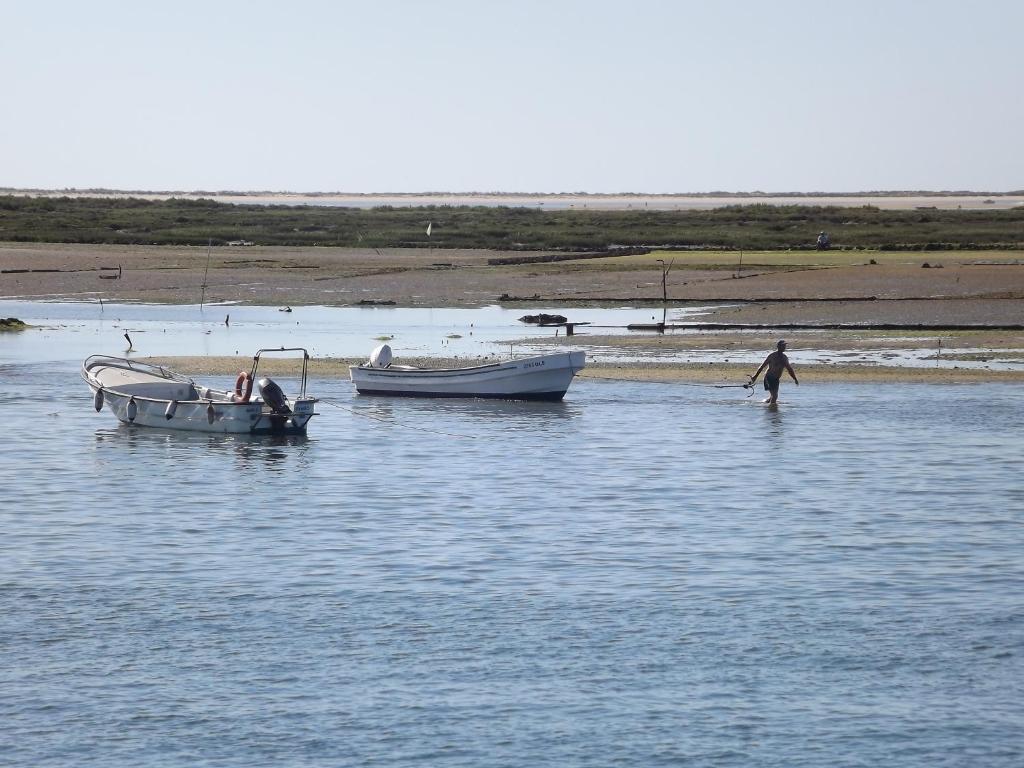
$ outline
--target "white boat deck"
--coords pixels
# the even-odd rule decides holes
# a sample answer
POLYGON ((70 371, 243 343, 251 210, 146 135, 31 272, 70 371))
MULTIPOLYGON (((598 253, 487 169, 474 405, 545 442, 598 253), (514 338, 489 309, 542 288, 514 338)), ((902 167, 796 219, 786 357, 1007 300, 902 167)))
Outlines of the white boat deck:
POLYGON ((90 372, 95 381, 107 389, 127 395, 159 400, 177 400, 182 401, 199 400, 200 394, 191 382, 174 377, 163 378, 145 370, 138 370, 112 365, 97 365, 90 368, 90 372))

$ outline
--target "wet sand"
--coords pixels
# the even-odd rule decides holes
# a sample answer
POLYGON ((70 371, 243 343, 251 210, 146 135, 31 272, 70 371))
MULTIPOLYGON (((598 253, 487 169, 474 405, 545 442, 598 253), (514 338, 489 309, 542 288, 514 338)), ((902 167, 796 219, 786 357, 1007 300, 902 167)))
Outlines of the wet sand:
MULTIPOLYGON (((1024 382, 1024 370, 1016 371, 930 367, 912 368, 878 365, 838 364, 795 365, 803 386, 840 382, 883 383, 922 383, 955 384, 993 382, 1024 382)), ((749 364, 723 363, 666 363, 637 361, 626 363, 610 363, 588 359, 587 367, 577 375, 581 378, 728 385, 739 390, 757 366, 749 364)), ((252 359, 248 357, 156 357, 143 359, 147 362, 167 367, 190 376, 232 376, 251 368, 252 359)), ((308 370, 310 378, 349 378, 348 366, 363 363, 364 359, 348 358, 311 359, 308 370)), ((301 361, 289 359, 261 359, 260 371, 272 376, 295 376, 299 374, 301 361)), ((402 363, 423 367, 455 367, 494 361, 444 358, 404 358, 402 363)), ((793 386, 793 382, 784 376, 783 386, 793 386)))
MULTIPOLYGON (((607 336, 583 329, 572 341, 591 350, 591 361, 583 376, 705 381, 717 376, 749 375, 751 365, 728 367, 729 353, 764 354, 780 335, 790 340, 795 362, 801 350, 889 350, 933 348, 945 355, 942 367, 928 361, 915 368, 835 362, 803 369, 806 380, 935 381, 1020 380, 1018 373, 950 368, 956 354, 1011 360, 1020 358, 1024 340, 1024 262, 1018 252, 873 253, 749 253, 742 269, 730 263, 736 254, 679 253, 495 266, 489 261, 505 254, 482 250, 238 247, 204 248, 0 243, 0 297, 8 299, 175 303, 228 302, 273 306, 382 304, 415 307, 476 307, 497 304, 571 311, 574 306, 651 306, 652 323, 662 319, 661 257, 677 260, 667 282, 669 323, 698 321, 723 324, 721 331, 607 336), (705 362, 661 363, 651 359, 660 353, 690 350, 721 353, 722 363, 712 366, 705 362), (845 323, 894 326, 905 330, 863 329, 851 332, 826 327, 845 323), (602 363, 602 355, 625 351, 635 362, 626 365, 602 363), (978 326, 973 331, 921 330, 920 326, 964 326, 978 326)), ((223 372, 212 359, 199 363, 185 359, 172 365, 194 373, 223 372)), ((334 375, 347 375, 344 361, 314 361, 313 376, 322 364, 334 375)), ((227 373, 249 367, 248 362, 231 361, 227 373)), ((549 341, 555 346, 567 343, 564 337, 549 341)))
POLYGON ((737 305, 723 308, 720 316, 734 322, 835 321, 998 323, 1023 322, 1024 262, 1021 252, 962 252, 939 254, 842 252, 748 253, 741 268, 735 253, 677 252, 541 263, 491 264, 493 258, 524 255, 483 250, 302 248, 298 247, 199 247, 0 243, 0 298, 188 304, 234 302, 257 305, 309 305, 348 306, 374 302, 414 307, 475 307, 499 303, 559 306, 658 303, 662 298, 660 257, 675 262, 666 284, 671 307, 713 303, 737 305))

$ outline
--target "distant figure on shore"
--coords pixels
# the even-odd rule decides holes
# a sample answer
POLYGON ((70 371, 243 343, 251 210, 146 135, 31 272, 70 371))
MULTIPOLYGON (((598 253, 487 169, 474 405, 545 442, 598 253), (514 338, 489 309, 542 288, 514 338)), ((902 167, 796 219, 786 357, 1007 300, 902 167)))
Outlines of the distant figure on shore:
POLYGON ((764 382, 764 387, 770 396, 764 402, 774 405, 777 401, 782 372, 786 371, 798 386, 799 382, 785 353, 786 345, 785 340, 778 340, 777 345, 777 350, 769 354, 761 365, 750 379, 750 385, 754 384, 761 373, 765 369, 764 382))
POLYGON ((818 236, 816 242, 816 246, 817 250, 828 250, 832 244, 829 236, 826 231, 821 231, 818 236))

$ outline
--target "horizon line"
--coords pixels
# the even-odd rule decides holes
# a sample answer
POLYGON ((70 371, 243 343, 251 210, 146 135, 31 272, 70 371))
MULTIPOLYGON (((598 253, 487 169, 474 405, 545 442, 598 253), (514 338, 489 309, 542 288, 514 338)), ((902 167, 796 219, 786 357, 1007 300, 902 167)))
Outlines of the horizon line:
POLYGON ((619 197, 677 198, 744 197, 764 198, 791 197, 888 197, 1011 196, 1024 195, 1024 189, 1003 191, 965 190, 869 190, 855 192, 797 191, 732 191, 718 190, 702 192, 591 192, 579 191, 543 192, 475 191, 364 192, 271 190, 192 190, 122 189, 103 187, 0 187, 0 193, 38 194, 55 193, 128 195, 237 196, 351 197, 586 197, 604 198, 619 197))

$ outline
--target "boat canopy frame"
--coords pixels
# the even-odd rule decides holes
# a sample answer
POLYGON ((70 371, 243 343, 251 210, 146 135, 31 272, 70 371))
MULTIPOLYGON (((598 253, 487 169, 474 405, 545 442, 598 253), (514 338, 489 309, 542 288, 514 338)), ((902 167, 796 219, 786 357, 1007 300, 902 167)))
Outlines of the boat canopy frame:
POLYGON ((291 348, 279 347, 281 348, 265 348, 257 350, 254 356, 251 370, 249 375, 251 380, 255 382, 261 356, 265 353, 299 352, 303 353, 300 383, 300 389, 297 398, 306 398, 306 391, 308 372, 308 362, 310 358, 308 351, 304 348, 299 347, 291 348))

